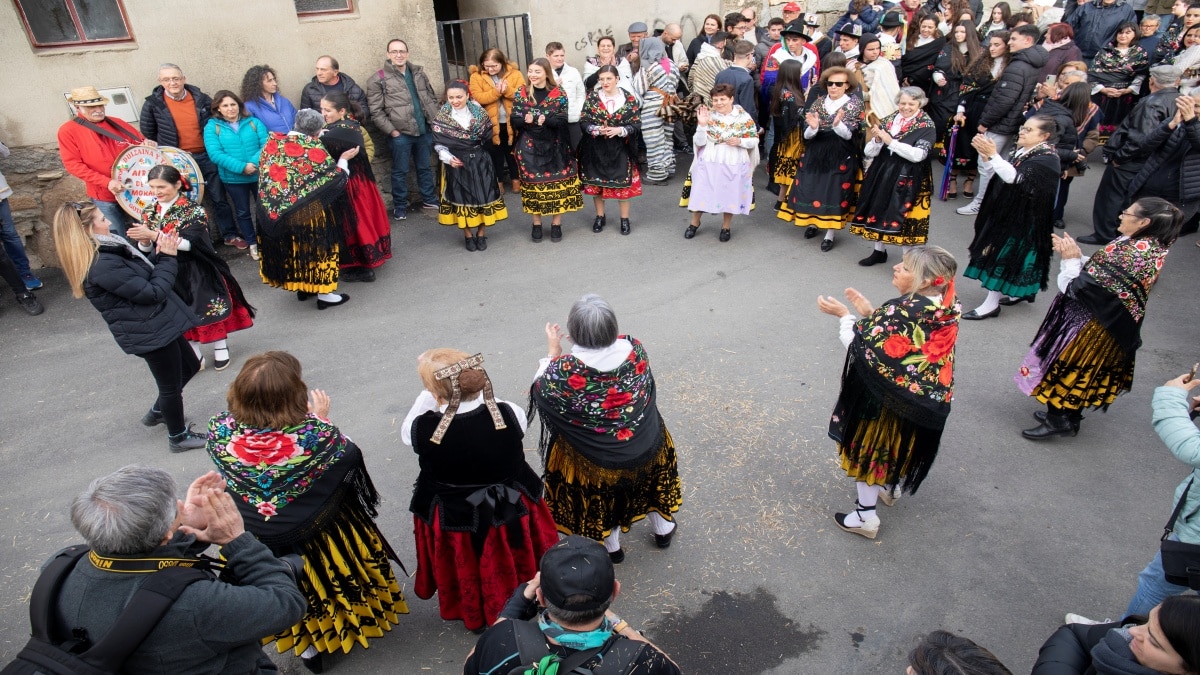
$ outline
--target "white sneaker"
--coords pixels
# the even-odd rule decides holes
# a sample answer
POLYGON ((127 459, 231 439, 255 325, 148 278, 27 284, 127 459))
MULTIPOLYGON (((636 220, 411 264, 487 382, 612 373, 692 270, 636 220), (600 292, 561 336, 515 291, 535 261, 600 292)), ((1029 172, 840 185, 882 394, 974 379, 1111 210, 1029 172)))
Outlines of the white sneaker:
POLYGON ((973 201, 955 210, 960 215, 974 215, 979 213, 980 209, 980 205, 973 201))
POLYGON ((1065 616, 1065 624, 1097 625, 1103 623, 1109 623, 1109 620, 1102 621, 1094 620, 1078 614, 1072 613, 1067 613, 1065 616))
POLYGON ((257 245, 249 245, 249 254, 252 259, 256 261, 260 260, 260 256, 259 254, 257 245))

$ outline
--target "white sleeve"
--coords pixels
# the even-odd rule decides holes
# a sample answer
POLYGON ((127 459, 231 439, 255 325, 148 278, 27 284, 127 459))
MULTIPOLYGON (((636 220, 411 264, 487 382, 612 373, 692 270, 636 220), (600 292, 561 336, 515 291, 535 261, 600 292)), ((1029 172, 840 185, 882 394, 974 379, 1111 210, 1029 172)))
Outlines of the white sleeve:
POLYGON ((1141 88, 1143 83, 1145 79, 1145 75, 1137 75, 1132 82, 1129 87, 1134 95, 1140 94, 1141 88))
POLYGON ((153 248, 153 243, 149 242, 137 241, 137 248, 144 253, 150 252, 153 248))
POLYGON ((1060 271, 1056 281, 1060 291, 1065 293, 1072 280, 1079 276, 1082 270, 1083 258, 1072 258, 1070 259, 1060 259, 1060 271))
POLYGON ((548 367, 551 360, 549 356, 539 359, 539 366, 532 379, 534 381, 538 380, 542 375, 548 367))
POLYGON ((854 337, 854 325, 858 318, 853 315, 854 314, 848 314, 839 318, 839 338, 842 343, 844 348, 848 348, 854 337))
POLYGON ((805 122, 804 127, 803 135, 806 140, 814 138, 819 130, 820 129, 814 129, 806 124, 805 122))
POLYGON ((873 139, 868 142, 864 148, 864 154, 866 157, 873 158, 879 154, 883 147, 882 142, 877 139, 873 139))
POLYGON ((758 146, 759 140, 757 136, 753 136, 755 137, 742 138, 740 142, 740 147, 747 150, 752 149, 758 146))
POLYGON ((192 247, 190 241, 186 239, 181 238, 177 247, 178 250, 186 251, 190 251, 192 247))
POLYGON ((517 419, 522 432, 523 433, 527 430, 528 420, 525 412, 522 407, 511 402, 499 399, 495 399, 497 404, 503 404, 509 406, 517 419))
POLYGON ((348 175, 350 174, 348 160, 339 158, 337 162, 338 168, 343 171, 348 175))
POLYGON ((446 145, 435 145, 434 148, 442 162, 449 165, 455 158, 446 145))
POLYGON ((992 167, 997 177, 1001 178, 1005 183, 1011 184, 1015 182, 1017 176, 1017 172, 1014 166, 997 155, 994 155, 991 159, 986 161, 981 158, 977 161, 981 164, 992 167))
POLYGON ((416 400, 405 418, 401 428, 401 440, 405 445, 412 446, 411 431, 412 425, 415 419, 426 412, 435 410, 439 407, 433 395, 427 390, 423 390, 416 400))
POLYGON ((908 144, 898 141, 893 141, 888 147, 891 152, 911 162, 918 163, 924 161, 928 155, 928 150, 917 148, 908 144))
POLYGON ((850 140, 852 136, 852 133, 848 127, 844 122, 839 122, 833 126, 832 129, 838 136, 845 140, 850 140))
POLYGON ((695 146, 700 147, 707 145, 708 140, 707 131, 707 126, 698 126, 693 137, 693 142, 695 146))

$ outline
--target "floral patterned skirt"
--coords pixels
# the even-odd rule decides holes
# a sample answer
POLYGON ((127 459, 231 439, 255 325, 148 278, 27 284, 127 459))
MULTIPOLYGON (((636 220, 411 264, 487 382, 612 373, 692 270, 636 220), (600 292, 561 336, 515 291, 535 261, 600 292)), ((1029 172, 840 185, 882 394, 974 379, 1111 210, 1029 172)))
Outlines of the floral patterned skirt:
POLYGON ((419 598, 428 599, 437 593, 441 619, 462 620, 468 630, 477 630, 493 624, 514 590, 537 573, 541 556, 559 540, 554 521, 544 500, 533 500, 522 494, 521 499, 529 513, 513 525, 519 528, 520 536, 515 538, 509 526, 492 527, 487 534, 481 554, 477 554, 472 542, 472 532, 446 531, 440 527, 440 512, 435 509, 433 523, 428 523, 414 514, 414 532, 418 562, 414 582, 414 591, 419 598))
POLYGON ((300 552, 305 561, 304 573, 298 584, 308 603, 307 612, 300 622, 284 632, 264 639, 264 644, 275 639, 278 652, 282 653, 290 649, 298 656, 310 645, 322 653, 349 652, 355 644, 368 648, 368 638, 379 638, 398 621, 398 615, 409 612, 387 554, 388 547, 371 518, 351 500, 347 500, 339 513, 321 533, 302 545, 300 552))
POLYGON ((576 534, 599 541, 605 538, 617 527, 627 533, 633 523, 646 517, 649 512, 656 512, 669 522, 682 505, 682 492, 676 453, 671 436, 663 425, 663 443, 653 458, 644 465, 628 469, 609 469, 598 466, 576 451, 561 434, 548 450, 545 469, 546 499, 559 531, 567 535, 576 534))
POLYGON ((568 178, 538 183, 530 182, 523 179, 521 183, 521 201, 523 210, 532 215, 554 215, 581 210, 583 205, 580 183, 578 175, 573 175, 568 178))

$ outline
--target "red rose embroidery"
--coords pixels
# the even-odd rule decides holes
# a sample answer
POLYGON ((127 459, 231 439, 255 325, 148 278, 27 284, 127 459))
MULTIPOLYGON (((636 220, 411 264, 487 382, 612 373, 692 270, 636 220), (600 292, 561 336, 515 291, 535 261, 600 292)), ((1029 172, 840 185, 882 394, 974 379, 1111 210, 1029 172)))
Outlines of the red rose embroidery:
POLYGON ((302 156, 304 153, 304 148, 300 144, 289 141, 284 143, 283 147, 283 151, 286 156, 294 158, 302 156))
POLYGON ((303 163, 298 166, 298 172, 303 175, 307 175, 312 173, 313 169, 312 165, 307 163, 303 163))
POLYGON ((257 505, 257 512, 267 518, 276 515, 277 511, 275 505, 271 502, 262 502, 257 505))
POLYGON ((953 350, 957 333, 957 325, 950 325, 933 331, 920 350, 926 355, 929 361, 936 362, 940 361, 953 350))
POLYGON ((632 362, 636 362, 638 357, 635 351, 631 351, 627 357, 626 358, 627 361, 632 362))
POLYGON ((567 381, 568 385, 573 389, 578 390, 586 386, 586 378, 576 373, 570 376, 567 381))
POLYGON ((605 399, 600 406, 607 410, 621 407, 629 403, 632 399, 632 394, 625 392, 620 392, 614 388, 609 388, 605 399))
POLYGON ((282 182, 286 180, 287 176, 287 168, 281 165, 276 164, 270 166, 268 169, 268 174, 271 179, 276 182, 282 182))
POLYGON ((622 428, 617 431, 616 436, 617 440, 624 441, 630 439, 634 433, 632 431, 626 428, 622 428))
POLYGON ((647 362, 643 360, 644 361, 638 361, 635 366, 635 372, 640 375, 640 374, 644 374, 648 366, 647 362))
POLYGON ((953 379, 953 367, 952 362, 947 362, 940 370, 938 374, 938 380, 940 384, 946 387, 951 386, 953 379))
POLYGON ((908 337, 898 334, 892 334, 883 342, 883 348, 886 354, 890 357, 896 359, 903 357, 910 352, 913 346, 911 341, 908 337))
POLYGON ((814 208, 820 208, 821 204, 820 201, 818 201, 814 200, 812 203, 814 208))
POLYGON ((303 449, 297 444, 297 435, 271 431, 264 433, 254 433, 236 434, 229 441, 228 450, 244 464, 253 466, 262 465, 279 465, 303 453, 303 449))
POLYGON ((312 148, 307 151, 307 156, 310 161, 317 164, 325 162, 328 156, 325 150, 318 148, 312 148))

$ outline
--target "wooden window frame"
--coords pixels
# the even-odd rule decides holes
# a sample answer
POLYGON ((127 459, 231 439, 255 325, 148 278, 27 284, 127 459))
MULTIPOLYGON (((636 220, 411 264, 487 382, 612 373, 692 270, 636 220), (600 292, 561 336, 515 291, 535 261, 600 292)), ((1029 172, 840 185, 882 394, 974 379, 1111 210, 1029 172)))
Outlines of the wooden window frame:
POLYGON ((128 18, 128 14, 122 0, 114 0, 128 37, 97 39, 88 40, 75 5, 75 0, 64 0, 70 16, 75 26, 77 33, 84 39, 72 41, 45 43, 39 42, 34 34, 20 0, 14 0, 17 11, 31 45, 37 49, 68 47, 95 46, 134 42, 134 34, 128 18))
POLYGON ((346 4, 346 9, 325 10, 311 11, 304 11, 296 10, 297 17, 301 19, 318 17, 352 14, 355 12, 354 0, 345 0, 346 4))

